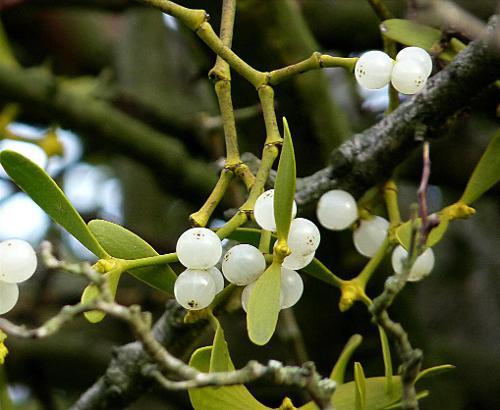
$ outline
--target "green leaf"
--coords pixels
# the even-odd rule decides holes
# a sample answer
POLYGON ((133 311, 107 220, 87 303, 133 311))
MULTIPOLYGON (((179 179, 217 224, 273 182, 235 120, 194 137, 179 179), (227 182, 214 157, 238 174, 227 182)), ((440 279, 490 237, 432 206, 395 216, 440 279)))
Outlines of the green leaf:
MULTIPOLYGON (((122 272, 118 270, 114 270, 104 274, 104 277, 107 278, 109 288, 111 293, 114 299, 116 294, 119 281, 121 277, 122 272)), ((82 294, 81 303, 88 303, 95 299, 95 298, 99 296, 99 289, 94 285, 92 284, 87 286, 82 294)), ((92 323, 97 323, 103 320, 106 314, 100 311, 95 310, 93 311, 85 312, 84 315, 87 320, 92 323)))
POLYGON ((252 342, 258 345, 265 345, 271 338, 275 330, 280 309, 281 268, 279 264, 273 262, 257 280, 250 294, 248 303, 247 324, 247 328, 249 337, 252 342))
POLYGON ((358 348, 361 343, 363 339, 361 335, 355 333, 349 340, 345 346, 336 362, 334 367, 331 373, 330 378, 336 382, 339 385, 343 384, 344 382, 345 371, 348 363, 356 349, 358 348))
POLYGON ((90 231, 82 218, 76 210, 71 204, 63 192, 46 172, 31 161, 17 152, 7 150, 0 152, 0 162, 7 173, 21 189, 27 193, 35 203, 39 205, 54 221, 58 223, 83 244, 88 249, 100 258, 108 258, 109 256, 90 231))
POLYGON ((358 362, 355 362, 354 365, 355 391, 355 406, 356 410, 367 410, 366 403, 366 380, 362 365, 358 362))
POLYGON ((384 365, 386 381, 386 391, 388 392, 392 389, 393 383, 392 385, 393 371, 392 362, 389 344, 387 336, 385 330, 380 326, 378 326, 380 340, 382 349, 384 365))
MULTIPOLYGON (((389 410, 402 409, 402 401, 400 401, 396 403, 388 406, 383 409, 385 410, 389 410)), ((419 401, 429 396, 429 392, 428 390, 425 390, 418 392, 416 395, 417 400, 419 401)))
POLYGON ((209 372, 224 372, 229 371, 234 369, 229 354, 227 343, 225 339, 224 332, 218 320, 215 316, 212 316, 212 320, 214 320, 216 324, 216 328, 210 360, 209 372))
MULTIPOLYGON (((148 257, 157 256, 158 254, 147 242, 134 233, 119 225, 103 220, 91 220, 88 225, 89 228, 106 251, 113 257, 123 259, 138 259, 148 257)), ((152 287, 163 292, 173 295, 173 289, 177 276, 169 265, 158 265, 141 268, 131 269, 130 274, 152 287)))
POLYGON ((452 370, 455 369, 455 366, 447 364, 443 365, 441 365, 432 367, 424 370, 420 372, 416 379, 416 381, 417 381, 423 378, 432 377, 452 370))
POLYGON ((465 190, 462 196, 458 202, 469 204, 473 203, 487 191, 500 181, 500 132, 497 132, 492 139, 484 153, 475 168, 472 175, 469 180, 465 190))
POLYGON ((274 199, 274 212, 279 242, 288 240, 288 235, 292 218, 292 209, 295 193, 296 171, 296 167, 294 150, 290 132, 287 121, 283 117, 284 129, 284 140, 277 172, 275 184, 274 199))
MULTIPOLYGON (((382 409, 397 402, 402 397, 401 380, 399 376, 394 376, 394 387, 391 392, 386 392, 385 387, 386 377, 373 377, 365 379, 365 402, 366 408, 371 410, 382 409)), ((356 383, 352 381, 338 386, 332 398, 332 404, 335 410, 356 410, 356 383)), ((312 402, 310 402, 298 409, 302 410, 316 410, 319 408, 312 402)))
MULTIPOLYGON (((432 247, 441 240, 448 228, 449 220, 445 215, 439 214, 440 222, 438 226, 431 230, 426 242, 426 247, 432 247)), ((402 246, 407 250, 409 249, 411 240, 412 228, 412 221, 407 221, 401 225, 397 228, 395 234, 397 239, 402 246)), ((419 217, 416 222, 419 227, 422 221, 419 217)))
POLYGON ((315 258, 314 258, 309 265, 301 269, 303 272, 320 280, 336 287, 340 288, 343 281, 330 271, 322 262, 315 258))
MULTIPOLYGON (((244 385, 234 385, 236 386, 212 387, 207 387, 195 389, 190 389, 188 391, 191 403, 195 410, 220 410, 224 409, 237 410, 271 410, 270 408, 262 404, 257 400, 253 396, 244 385)), ((212 347, 208 346, 196 350, 191 357, 189 365, 203 372, 208 372, 210 367, 212 347)), ((229 357, 229 370, 234 370, 234 366, 229 357)))
MULTIPOLYGON (((390 19, 382 22, 380 28, 384 36, 406 46, 414 46, 422 48, 431 53, 438 52, 441 48, 441 44, 442 32, 435 28, 417 23, 413 21, 404 19, 390 19)), ((453 44, 439 54, 439 58, 450 62, 456 54, 455 50, 463 48, 465 45, 457 39, 453 38, 453 44)))

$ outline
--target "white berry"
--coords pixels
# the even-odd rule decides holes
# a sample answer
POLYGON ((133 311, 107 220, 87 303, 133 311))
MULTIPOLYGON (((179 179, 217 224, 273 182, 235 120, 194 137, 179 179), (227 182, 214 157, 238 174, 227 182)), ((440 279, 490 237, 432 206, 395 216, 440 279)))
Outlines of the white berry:
POLYGON ((360 221, 360 225, 353 233, 353 241, 355 247, 359 253, 367 257, 371 257, 375 254, 382 244, 387 235, 389 223, 386 219, 378 216, 373 216, 372 218, 360 221))
MULTIPOLYGON (((264 192, 258 197, 254 206, 254 216, 257 223, 260 227, 266 230, 271 231, 276 231, 276 224, 274 214, 274 189, 271 189, 264 192)), ((297 211, 297 206, 294 200, 292 208, 292 219, 295 218, 297 211)))
POLYGON ((36 254, 31 245, 27 241, 16 239, 10 239, 0 243, 0 280, 9 283, 17 283, 22 282, 30 278, 35 272, 37 265, 37 259, 36 254))
POLYGON ((0 314, 6 313, 12 309, 16 304, 18 300, 19 294, 18 285, 14 283, 0 282, 0 314))
POLYGON ((406 47, 399 52, 396 57, 396 61, 407 60, 412 60, 417 61, 421 64, 424 69, 425 76, 427 77, 431 74, 432 70, 432 60, 428 52, 422 48, 418 47, 406 47))
POLYGON ((183 233, 178 239, 176 247, 177 256, 182 264, 189 269, 208 269, 216 265, 222 254, 222 248, 220 239, 214 232, 206 228, 191 228, 183 233))
POLYGON ((185 308, 191 310, 197 310, 202 309, 210 305, 214 298, 216 293, 215 291, 216 287, 211 275, 211 274, 204 270, 197 270, 187 269, 177 277, 174 287, 174 294, 178 303, 185 308))
POLYGON ((427 79, 425 68, 419 62, 414 60, 405 59, 395 62, 391 77, 391 82, 396 90, 404 94, 415 94, 423 88, 427 79))
POLYGON ((281 302, 281 309, 289 308, 296 304, 301 297, 303 293, 304 287, 303 281, 301 277, 296 271, 283 268, 281 270, 281 290, 283 295, 283 299, 281 302))
POLYGON ((303 269, 311 263, 314 258, 315 254, 314 252, 308 255, 304 255, 296 254, 293 252, 283 260, 282 267, 291 270, 296 270, 303 269))
POLYGON ((207 270, 207 271, 211 276, 214 282, 215 286, 215 293, 217 294, 223 290, 224 288, 224 278, 222 274, 218 268, 217 267, 213 267, 207 270))
POLYGON ((358 212, 356 202, 350 193, 342 190, 331 190, 322 195, 317 206, 317 217, 321 225, 327 229, 336 230, 342 230, 348 228, 358 217, 358 212))
POLYGON ((320 243, 320 232, 316 225, 308 219, 302 218, 296 218, 291 223, 287 244, 292 252, 298 255, 308 255, 316 251, 320 243))
POLYGON ((233 247, 224 255, 222 263, 222 270, 224 275, 228 281, 237 285, 242 286, 247 285, 254 281, 265 271, 266 265, 265 259, 262 253, 254 246, 247 244, 240 244, 233 247))
POLYGON ((381 51, 374 50, 364 53, 358 60, 355 67, 355 77, 358 83, 362 86, 369 89, 378 89, 383 87, 389 83, 394 62, 387 54, 381 51))
MULTIPOLYGON (((408 277, 408 281, 418 281, 422 279, 428 275, 432 271, 434 264, 434 260, 435 260, 433 252, 431 248, 428 248, 416 259, 411 269, 408 277)), ((408 252, 400 245, 394 249, 391 260, 394 271, 400 275, 403 271, 403 263, 404 259, 408 257, 408 252)))
MULTIPOLYGON (((244 287, 244 288, 241 295, 241 302, 243 310, 246 312, 248 311, 248 303, 250 295, 254 287, 256 282, 254 282, 250 284, 244 287)), ((280 307, 283 303, 283 297, 284 299, 282 287, 280 290, 280 307)))

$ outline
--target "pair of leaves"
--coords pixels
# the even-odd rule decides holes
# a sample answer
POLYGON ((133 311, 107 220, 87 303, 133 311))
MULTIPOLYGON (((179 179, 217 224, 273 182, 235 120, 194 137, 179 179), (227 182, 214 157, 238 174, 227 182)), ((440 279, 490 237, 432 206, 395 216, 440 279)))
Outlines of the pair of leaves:
MULTIPOLYGON (((98 257, 102 259, 107 259, 111 257, 133 259, 159 255, 149 244, 133 233, 118 225, 103 221, 93 221, 87 226, 82 218, 53 179, 42 169, 27 158, 17 152, 6 150, 0 153, 0 162, 7 173, 21 189, 29 195, 49 216, 83 244, 88 249, 98 257)), ((172 294, 176 275, 168 265, 133 269, 130 273, 150 286, 161 291, 172 294)), ((110 288, 115 291, 118 284, 119 275, 112 274, 111 277, 110 288)), ((91 297, 95 297, 95 288, 87 288, 85 300, 91 297)))
MULTIPOLYGON (((248 303, 247 328, 250 340, 257 345, 265 345, 273 335, 277 324, 280 308, 281 270, 281 263, 274 261, 257 280, 250 294, 248 303)), ((295 192, 296 168, 294 151, 290 131, 286 119, 284 119, 284 140, 277 172, 274 195, 274 214, 277 228, 278 246, 286 244, 292 218, 292 209, 295 192)))
MULTIPOLYGON (((500 132, 496 132, 476 166, 471 176, 461 197, 456 204, 461 204, 470 205, 500 181, 500 132)), ((447 229, 451 219, 446 213, 440 213, 440 224, 434 229, 430 233, 426 243, 426 247, 431 247, 441 240, 447 229)), ((408 250, 411 238, 412 222, 408 221, 401 225, 396 231, 396 236, 401 245, 408 250)), ((421 222, 419 218, 417 225, 421 222)))

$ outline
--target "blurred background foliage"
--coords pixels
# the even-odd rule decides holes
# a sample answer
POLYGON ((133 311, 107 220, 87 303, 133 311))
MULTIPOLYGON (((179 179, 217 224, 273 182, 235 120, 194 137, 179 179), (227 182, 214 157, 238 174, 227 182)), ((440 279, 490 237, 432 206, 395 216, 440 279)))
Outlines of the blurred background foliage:
MULTIPOLYGON (((215 178, 225 148, 215 93, 207 75, 215 57, 190 31, 168 17, 125 0, 0 0, 1 17, 13 51, 23 67, 43 66, 65 79, 77 92, 102 99, 160 132, 182 142, 189 155, 207 163, 215 178)), ((445 238, 435 249, 437 261, 433 274, 421 283, 408 285, 392 309, 392 316, 404 324, 416 346, 424 349, 424 367, 447 363, 458 366, 452 373, 424 381, 421 387, 431 388, 431 396, 422 402, 422 409, 500 409, 500 258, 500 234, 499 191, 498 186, 476 203, 478 212, 471 220, 454 222, 445 238)), ((9 130, 27 138, 41 138, 53 127, 63 147, 63 155, 54 155, 31 143, 13 143, 0 134, 0 149, 12 148, 21 150, 47 168, 86 219, 102 218, 120 223, 142 236, 160 252, 172 252, 178 235, 188 227, 188 217, 202 202, 211 185, 202 192, 184 192, 175 179, 120 145, 58 123, 50 111, 24 106, 9 130)), ((347 56, 382 47, 376 16, 364 0, 238 0, 233 49, 247 61, 261 70, 271 70, 307 57, 316 49, 347 56)), ((21 409, 65 409, 104 372, 113 347, 133 340, 127 328, 109 318, 95 326, 78 319, 56 336, 40 341, 8 340, 9 353, 6 368, 12 395, 21 409)), ((234 360, 239 367, 252 358, 263 360, 273 358, 292 364, 306 356, 316 362, 321 373, 328 374, 343 345, 353 333, 361 333, 365 340, 354 358, 363 363, 367 376, 384 373, 378 337, 363 306, 359 305, 342 315, 337 308, 339 292, 306 276, 305 295, 294 310, 296 317, 283 315, 277 334, 265 349, 252 345, 246 336, 244 315, 238 310, 222 318, 234 360), (300 329, 306 351, 297 351, 294 319, 300 329)), ((360 91, 351 77, 339 69, 306 73, 276 88, 277 114, 287 116, 294 136, 299 176, 309 175, 328 161, 328 152, 343 140, 379 120, 387 104, 386 91, 360 91)), ((494 96, 486 96, 449 127, 447 134, 431 145, 432 170, 430 194, 431 212, 458 199, 474 166, 498 124, 494 96)), ((57 227, 0 171, 0 240, 19 236, 37 246, 44 237, 56 244, 59 254, 73 261, 92 258, 82 247, 57 227)), ((35 277, 21 287, 21 301, 7 317, 19 323, 38 324, 52 315, 64 304, 78 302, 84 283, 77 277, 45 271, 42 265, 35 277)), ((463 39, 472 38, 497 6, 497 0, 456 1, 467 18, 456 21, 440 7, 449 2, 388 0, 387 4, 397 17, 407 17, 460 32, 463 39)), ((235 74, 232 83, 241 151, 258 154, 265 135, 256 93, 248 83, 235 74)), ((350 232, 334 233, 324 230, 318 257, 344 279, 356 275, 366 261, 353 250, 350 232)), ((165 303, 164 296, 127 277, 117 295, 121 304, 139 303, 159 316, 165 303)), ((404 162, 397 170, 403 214, 414 200, 421 167, 419 154, 404 162)), ((188 409, 187 394, 154 392, 129 408, 188 409)), ((182 5, 206 8, 214 27, 218 27, 220 1, 183 0, 182 5)), ((223 219, 223 210, 241 204, 244 192, 241 186, 234 186, 215 216, 223 219)), ((285 392, 256 385, 252 389, 270 405, 278 405, 285 392)), ((379 293, 390 268, 386 262, 368 287, 370 296, 379 293)), ((4 107, 10 102, 0 92, 0 103, 4 107)), ((288 392, 297 404, 304 398, 288 392)))

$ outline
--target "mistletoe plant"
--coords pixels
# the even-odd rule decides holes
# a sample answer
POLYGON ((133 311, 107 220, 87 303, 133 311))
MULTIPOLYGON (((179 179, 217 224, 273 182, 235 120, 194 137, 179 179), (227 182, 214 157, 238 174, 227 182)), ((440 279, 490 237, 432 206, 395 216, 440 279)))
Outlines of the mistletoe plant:
MULTIPOLYGON (((380 88, 390 83, 391 111, 398 105, 397 93, 414 94, 422 90, 433 70, 430 53, 443 63, 452 60, 466 46, 455 38, 441 48, 442 32, 404 20, 389 19, 379 2, 371 2, 382 18, 386 50, 367 52, 359 58, 345 58, 315 53, 304 61, 269 72, 261 72, 252 67, 231 50, 236 0, 224 0, 220 36, 215 33, 204 10, 189 9, 166 0, 142 0, 147 4, 175 17, 196 33, 218 57, 209 75, 214 82, 225 130, 226 161, 215 187, 203 206, 191 216, 192 227, 178 238, 175 253, 159 254, 144 240, 122 226, 103 220, 84 221, 57 185, 44 170, 14 150, 0 152, 0 163, 15 183, 54 220, 98 258, 94 265, 68 263, 54 258, 49 244, 44 244, 40 253, 48 268, 56 268, 87 277, 89 282, 78 305, 63 307, 60 313, 38 328, 27 329, 0 318, 0 356, 2 361, 7 353, 4 344, 5 334, 20 337, 49 337, 78 315, 83 314, 90 323, 97 323, 107 315, 128 323, 150 357, 151 364, 142 371, 166 390, 188 390, 192 405, 196 410, 245 409, 269 409, 254 397, 245 385, 261 378, 274 385, 296 386, 307 391, 312 399, 299 409, 361 409, 418 408, 418 400, 427 395, 427 391, 416 392, 415 385, 421 378, 452 368, 449 364, 421 370, 422 352, 413 348, 403 327, 389 318, 388 309, 407 281, 422 281, 432 270, 435 256, 432 248, 444 235, 451 221, 473 215, 472 203, 499 181, 500 175, 500 134, 495 135, 472 175, 460 199, 432 215, 427 212, 426 191, 430 172, 429 141, 423 143, 423 169, 416 207, 410 220, 401 220, 395 181, 389 179, 369 190, 357 201, 351 193, 341 189, 325 190, 318 195, 317 218, 323 228, 334 231, 352 228, 354 247, 369 260, 358 275, 348 281, 334 274, 330 262, 317 260, 315 253, 320 246, 320 229, 310 220, 296 216, 296 167, 292 134, 285 118, 280 132, 274 108, 274 86, 306 71, 339 66, 353 74, 360 85, 369 88, 380 88), (280 311, 292 307, 300 298, 304 288, 302 275, 308 275, 340 290, 339 309, 345 313, 356 301, 365 305, 380 337, 385 375, 366 378, 361 363, 354 363, 354 381, 345 381, 344 374, 353 353, 363 339, 357 334, 350 338, 328 377, 320 377, 311 361, 295 368, 272 360, 265 365, 254 361, 236 370, 230 356, 231 340, 227 340, 217 317, 233 295, 241 295, 241 306, 245 310, 248 338, 257 345, 266 345, 274 335, 280 311), (188 364, 175 357, 153 336, 150 315, 137 306, 126 307, 114 302, 122 274, 127 273, 168 297, 172 297, 187 310, 185 321, 192 323, 207 319, 215 333, 212 345, 199 348, 193 352, 188 364), (231 95, 230 70, 237 72, 254 86, 260 100, 266 131, 259 168, 255 174, 240 158, 231 95), (248 190, 247 198, 234 215, 218 229, 207 229, 210 218, 234 179, 240 179, 248 190), (366 293, 367 285, 381 263, 391 253, 394 273, 386 279, 383 293, 373 298, 366 293), (394 374, 387 335, 391 337, 396 347, 401 365, 398 374, 394 374), (380 200, 385 204, 389 220, 370 212, 380 200), (265 190, 274 162, 279 157, 273 189, 265 190), (231 239, 239 243, 229 249, 223 249, 222 239, 231 239), (178 263, 186 269, 177 276, 170 265, 178 263), (396 44, 409 46, 396 53, 396 44)), ((0 244, 0 314, 9 311, 17 301, 17 283, 29 278, 35 270, 36 260, 33 250, 25 242, 10 240, 0 244)), ((280 409, 295 409, 291 400, 285 397, 280 409)))

